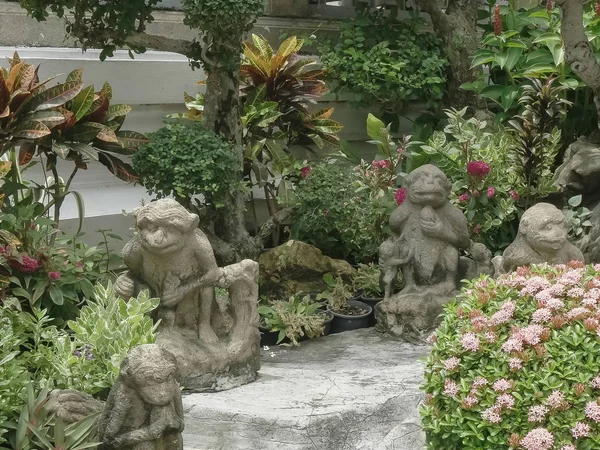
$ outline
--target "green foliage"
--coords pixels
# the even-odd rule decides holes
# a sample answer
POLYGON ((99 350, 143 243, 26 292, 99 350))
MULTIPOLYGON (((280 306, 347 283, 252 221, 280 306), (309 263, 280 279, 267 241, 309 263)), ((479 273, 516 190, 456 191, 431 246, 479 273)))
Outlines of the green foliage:
POLYGON ((359 181, 356 171, 341 159, 332 159, 325 162, 315 165, 305 178, 299 181, 294 194, 292 205, 297 213, 297 220, 292 229, 291 237, 314 245, 331 257, 346 258, 358 262, 363 262, 376 256, 380 244, 386 237, 389 214, 393 209, 393 195, 389 192, 382 196, 372 193, 367 189, 356 188, 359 181))
POLYGON ((367 264, 359 264, 357 273, 353 280, 353 285, 355 290, 362 290, 363 296, 370 298, 376 298, 383 297, 383 289, 380 282, 381 272, 379 266, 376 264, 371 263, 367 264))
POLYGON ((53 325, 45 310, 34 309, 31 314, 6 307, 0 308, 0 443, 4 442, 7 422, 17 417, 26 401, 26 387, 31 379, 35 392, 45 388, 77 389, 93 395, 114 384, 120 364, 133 346, 155 342, 155 327, 147 314, 158 306, 158 299, 150 299, 146 291, 128 302, 117 298, 111 283, 106 286, 95 285, 95 301, 91 301, 82 310, 80 317, 68 323, 68 330, 63 330, 53 325))
POLYGON ((35 397, 32 383, 28 383, 26 387, 27 396, 25 405, 22 410, 15 428, 15 432, 11 440, 12 448, 18 450, 32 450, 36 449, 45 450, 80 450, 92 448, 96 448, 101 442, 94 442, 97 432, 99 413, 94 414, 75 423, 66 426, 61 419, 49 416, 46 406, 49 390, 45 388, 35 397))
POLYGON ((308 295, 301 298, 298 296, 291 296, 287 301, 279 300, 272 301, 269 305, 262 305, 258 307, 258 311, 261 317, 261 324, 268 330, 272 332, 279 332, 278 336, 277 345, 287 337, 293 346, 298 346, 301 338, 305 336, 310 339, 323 335, 324 327, 324 321, 327 317, 323 311, 319 311, 321 305, 313 301, 308 295))
POLYGON ((222 207, 225 196, 232 193, 240 186, 240 182, 232 168, 238 164, 238 160, 231 145, 214 133, 205 129, 198 124, 187 125, 169 124, 152 134, 152 141, 141 148, 133 157, 133 165, 140 178, 140 182, 150 193, 163 197, 173 195, 187 206, 193 196, 202 195, 205 203, 217 208, 222 207))
POLYGON ((443 322, 431 338, 432 350, 426 364, 424 389, 425 401, 421 409, 422 422, 427 436, 428 448, 437 450, 464 449, 566 448, 595 449, 600 442, 597 425, 598 395, 600 380, 597 358, 600 347, 598 331, 599 267, 572 263, 568 266, 532 266, 494 280, 486 278, 469 282, 457 299, 446 306, 443 322), (547 433, 554 443, 542 446, 535 445, 532 438, 536 433, 547 433), (573 431, 587 428, 589 432, 578 435, 573 431))
POLYGON ((348 92, 354 94, 358 105, 381 109, 387 113, 402 114, 410 102, 426 103, 429 108, 435 109, 443 97, 445 81, 444 71, 447 63, 443 55, 443 46, 440 40, 432 34, 419 32, 423 22, 420 18, 398 21, 395 14, 386 15, 384 8, 375 10, 360 9, 358 15, 354 18, 341 22, 339 36, 318 45, 323 65, 329 79, 336 82, 335 92, 348 92))
POLYGON ((352 292, 350 286, 345 283, 339 275, 334 279, 331 274, 325 274, 323 279, 329 287, 317 296, 317 299, 321 300, 322 299, 327 301, 329 309, 336 312, 344 310, 347 306, 347 302, 352 296, 352 292))
MULTIPOLYGON (((463 88, 477 92, 490 101, 490 107, 496 114, 496 119, 501 122, 518 113, 521 108, 519 101, 525 86, 529 84, 528 78, 557 77, 557 83, 566 89, 560 96, 573 102, 573 106, 566 119, 561 125, 565 147, 579 136, 589 134, 597 125, 597 115, 593 100, 593 93, 571 69, 565 59, 560 26, 560 8, 547 9, 544 5, 520 12, 510 6, 500 6, 501 34, 494 33, 492 25, 485 27, 488 32, 483 36, 480 49, 473 54, 473 66, 488 68, 490 76, 473 83, 464 84, 463 88)), ((600 21, 594 10, 594 2, 588 2, 585 7, 584 22, 585 32, 595 53, 600 52, 600 42, 597 38, 600 27, 600 21)))
POLYGON ((503 127, 490 127, 486 122, 473 118, 464 118, 468 109, 459 110, 446 110, 448 122, 443 131, 436 131, 425 145, 414 144, 413 158, 426 162, 432 162, 442 169, 452 183, 452 194, 451 199, 464 213, 468 221, 472 239, 483 242, 492 252, 498 253, 512 242, 516 234, 518 213, 521 209, 516 201, 518 194, 522 189, 523 183, 512 164, 510 156, 514 143, 512 134, 503 127), (468 173, 469 162, 487 166, 490 172, 484 176, 468 173))
POLYGON ((577 240, 588 234, 591 230, 593 224, 590 220, 592 213, 588 208, 581 206, 582 198, 581 194, 570 198, 568 201, 568 205, 563 210, 569 225, 569 238, 573 240, 577 240))
POLYGON ((561 135, 558 126, 565 117, 570 103, 560 98, 560 94, 565 88, 555 83, 555 79, 551 79, 544 83, 536 79, 531 79, 531 85, 523 86, 523 92, 519 102, 523 107, 523 112, 509 122, 517 134, 515 145, 512 147, 511 158, 518 174, 524 182, 524 189, 523 194, 526 208, 530 207, 540 199, 555 191, 557 187, 553 185, 553 170, 556 157, 560 147, 560 141, 561 135))

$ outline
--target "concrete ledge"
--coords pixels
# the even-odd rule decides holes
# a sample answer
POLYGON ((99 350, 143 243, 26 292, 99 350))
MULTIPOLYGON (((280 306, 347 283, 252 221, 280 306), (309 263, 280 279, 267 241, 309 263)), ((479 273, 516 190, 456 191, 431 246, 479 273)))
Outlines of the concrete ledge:
POLYGON ((423 365, 419 360, 428 353, 427 347, 410 345, 383 337, 372 329, 363 329, 320 338, 302 344, 300 348, 293 349, 281 347, 262 352, 262 367, 256 382, 225 392, 210 394, 194 394, 184 396, 185 423, 184 440, 185 450, 420 450, 424 444, 424 435, 421 428, 418 408, 422 395, 418 388, 423 379, 423 365))

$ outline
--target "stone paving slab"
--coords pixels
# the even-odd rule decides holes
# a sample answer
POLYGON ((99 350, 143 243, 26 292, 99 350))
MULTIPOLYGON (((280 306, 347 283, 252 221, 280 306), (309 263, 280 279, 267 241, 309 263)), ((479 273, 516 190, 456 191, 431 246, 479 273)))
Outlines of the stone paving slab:
POLYGON ((262 367, 257 381, 235 389, 217 393, 184 395, 183 400, 185 413, 184 450, 421 450, 425 439, 420 425, 418 406, 422 399, 419 389, 423 375, 423 359, 427 353, 427 347, 412 345, 383 337, 372 329, 364 329, 329 336, 302 343, 300 348, 276 347, 262 351, 262 367))

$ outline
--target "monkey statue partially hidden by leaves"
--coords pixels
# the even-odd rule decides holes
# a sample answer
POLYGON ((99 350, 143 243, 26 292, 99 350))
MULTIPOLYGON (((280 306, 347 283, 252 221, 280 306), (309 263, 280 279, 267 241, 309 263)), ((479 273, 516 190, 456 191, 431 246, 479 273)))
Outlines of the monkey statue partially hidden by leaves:
POLYGON ((566 264, 571 261, 584 261, 584 257, 581 251, 574 245, 568 241, 568 224, 564 213, 550 203, 538 203, 525 211, 521 219, 516 239, 505 250, 502 256, 494 258, 494 264, 496 268, 496 275, 513 271, 522 266, 545 263, 552 264, 566 264))
POLYGON ((383 258, 383 264, 389 272, 388 280, 393 277, 394 266, 398 267, 402 272, 406 285, 399 293, 393 294, 390 282, 386 288, 386 297, 375 307, 379 330, 400 336, 415 332, 419 334, 437 325, 437 321, 443 305, 450 300, 459 283, 459 264, 460 250, 469 248, 471 244, 468 233, 467 222, 462 212, 448 201, 451 185, 444 173, 436 167, 430 164, 419 167, 406 177, 407 198, 392 214, 390 220, 392 238, 380 247, 380 254, 383 258))
POLYGON ((100 450, 183 450, 182 432, 184 428, 183 411, 176 358, 166 350, 155 344, 147 344, 133 348, 121 365, 120 373, 109 395, 99 426, 99 436, 102 443, 100 450))
POLYGON ((260 365, 260 336, 256 306, 258 295, 258 263, 247 260, 219 269, 207 236, 198 228, 199 216, 191 213, 173 199, 160 199, 135 210, 134 214, 137 233, 123 250, 123 259, 129 270, 118 277, 116 284, 117 293, 126 300, 143 289, 149 289, 160 301, 154 319, 160 322, 157 342, 169 350, 177 359, 184 387, 196 391, 206 391, 226 389, 254 380, 260 365), (215 287, 227 289, 229 294, 221 303, 216 300, 215 287))

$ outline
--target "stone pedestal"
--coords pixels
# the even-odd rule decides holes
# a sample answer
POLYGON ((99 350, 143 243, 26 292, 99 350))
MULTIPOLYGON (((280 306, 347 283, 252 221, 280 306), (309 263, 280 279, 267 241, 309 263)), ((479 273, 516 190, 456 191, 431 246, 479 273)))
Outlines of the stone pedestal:
POLYGON ((424 447, 425 437, 421 428, 418 407, 422 397, 419 387, 423 379, 423 365, 420 361, 428 352, 428 347, 402 343, 378 334, 372 329, 363 329, 306 341, 298 348, 278 347, 262 351, 262 367, 256 382, 229 391, 207 394, 190 394, 183 397, 185 417, 184 450, 313 450, 317 449, 338 450, 419 450, 424 447))

